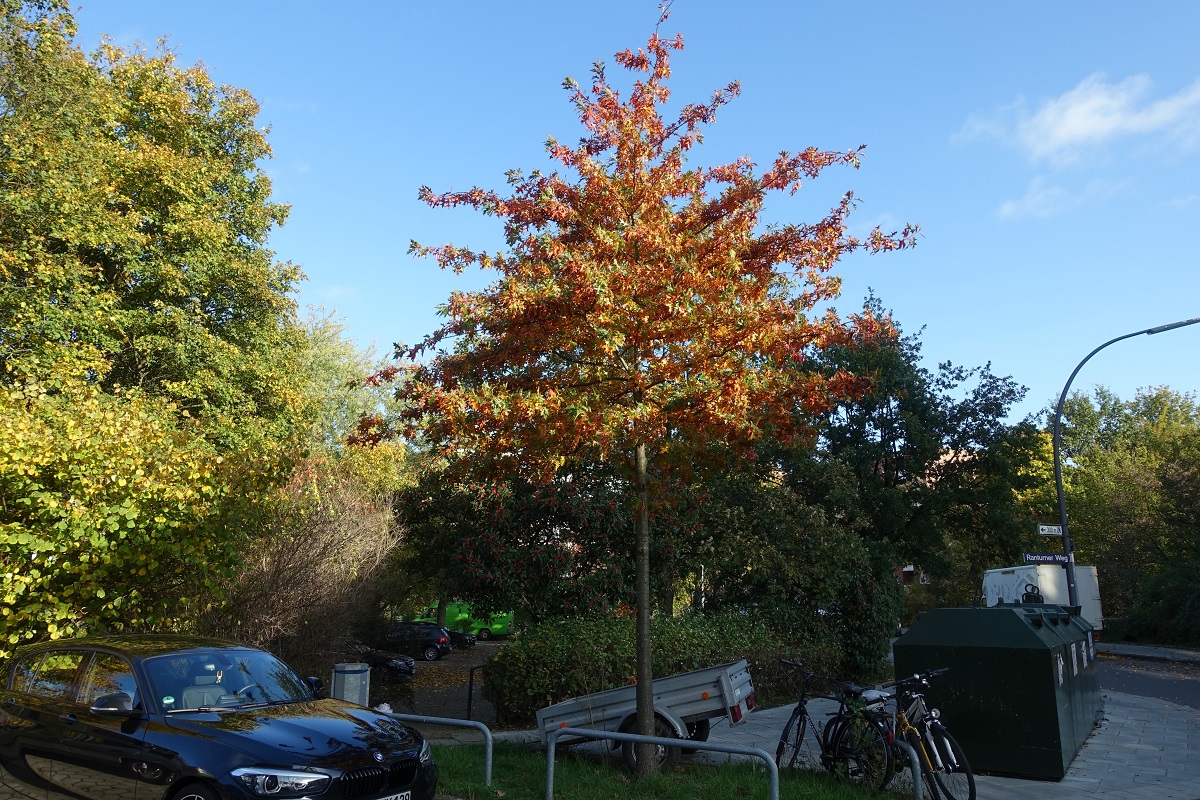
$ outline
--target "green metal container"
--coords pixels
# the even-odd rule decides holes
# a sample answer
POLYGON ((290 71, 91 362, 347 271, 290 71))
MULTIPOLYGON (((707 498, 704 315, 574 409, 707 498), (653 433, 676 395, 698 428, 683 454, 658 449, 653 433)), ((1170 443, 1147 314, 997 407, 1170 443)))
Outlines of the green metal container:
POLYGON ((900 677, 948 666, 951 672, 934 679, 925 696, 930 706, 941 708, 945 724, 962 746, 974 771, 1060 780, 1099 719, 1102 708, 1091 625, 1061 606, 1027 604, 971 608, 935 609, 924 616, 893 644, 896 675, 900 677))

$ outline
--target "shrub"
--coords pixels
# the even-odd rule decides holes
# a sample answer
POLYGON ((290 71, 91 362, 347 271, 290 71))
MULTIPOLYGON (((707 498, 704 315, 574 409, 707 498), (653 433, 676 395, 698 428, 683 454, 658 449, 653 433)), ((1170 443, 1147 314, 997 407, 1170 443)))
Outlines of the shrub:
POLYGON ((1200 599, 1195 590, 1200 581, 1200 562, 1192 561, 1168 568, 1148 582, 1135 602, 1128 618, 1126 637, 1176 645, 1200 645, 1200 599))
POLYGON ((353 472, 328 464, 318 464, 310 473, 309 482, 295 481, 257 537, 247 543, 240 571, 227 587, 225 600, 197 616, 196 629, 203 633, 239 640, 269 649, 305 675, 327 675, 335 663, 346 659, 347 635, 369 626, 377 615, 376 597, 380 594, 379 584, 387 578, 387 558, 402 537, 391 511, 390 497, 353 472))
MULTIPOLYGON (((533 627, 496 654, 484 667, 484 696, 495 706, 499 722, 507 724, 531 720, 537 709, 569 698, 627 684, 636 671, 635 620, 607 617, 550 621, 533 627)), ((758 611, 749 613, 698 614, 654 619, 652 626, 654 675, 663 676, 748 658, 758 699, 790 697, 793 675, 781 668, 779 660, 783 656, 798 658, 817 671, 836 671, 841 654, 830 625, 820 623, 803 628, 789 626, 783 616, 758 611)))

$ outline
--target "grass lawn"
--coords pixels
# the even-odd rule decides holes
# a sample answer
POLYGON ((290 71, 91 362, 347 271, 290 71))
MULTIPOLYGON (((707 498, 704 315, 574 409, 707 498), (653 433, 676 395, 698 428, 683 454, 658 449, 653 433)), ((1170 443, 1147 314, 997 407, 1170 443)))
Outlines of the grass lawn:
MULTIPOLYGON (((727 800, 733 798, 769 800, 769 775, 762 763, 740 763, 717 767, 684 763, 671 773, 636 779, 617 761, 601 760, 568 752, 556 755, 554 797, 563 800, 727 800)), ((546 761, 544 754, 533 748, 497 743, 493 752, 492 786, 484 786, 484 745, 434 746, 434 757, 440 773, 438 797, 444 800, 541 800, 545 799, 546 761)), ((867 797, 880 797, 822 774, 790 771, 780 775, 780 797, 789 800, 863 800, 867 797)))

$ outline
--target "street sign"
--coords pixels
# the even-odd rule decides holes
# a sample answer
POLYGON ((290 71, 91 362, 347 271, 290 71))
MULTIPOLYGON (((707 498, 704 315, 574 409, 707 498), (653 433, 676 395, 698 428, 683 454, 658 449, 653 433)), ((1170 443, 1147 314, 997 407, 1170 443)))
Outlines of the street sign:
POLYGON ((1044 536, 1062 536, 1062 529, 1061 525, 1052 525, 1038 524, 1038 534, 1044 536))
POLYGON ((1033 553, 1025 552, 1023 555, 1023 564, 1056 564, 1065 565, 1068 561, 1068 555, 1061 553, 1033 553))

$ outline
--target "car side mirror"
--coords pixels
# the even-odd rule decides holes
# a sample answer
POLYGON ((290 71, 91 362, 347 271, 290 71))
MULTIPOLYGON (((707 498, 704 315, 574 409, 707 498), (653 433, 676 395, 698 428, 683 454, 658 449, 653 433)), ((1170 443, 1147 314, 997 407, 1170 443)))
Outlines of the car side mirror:
POLYGON ((90 709, 92 713, 102 716, 122 716, 126 717, 138 715, 133 708, 132 698, 125 691, 99 697, 93 704, 90 709))
POLYGON ((313 676, 310 676, 305 679, 305 682, 308 686, 314 697, 319 699, 324 697, 325 687, 321 679, 313 676))

